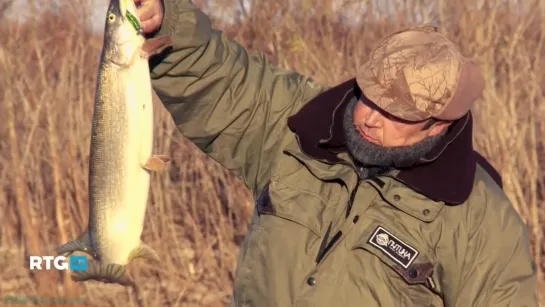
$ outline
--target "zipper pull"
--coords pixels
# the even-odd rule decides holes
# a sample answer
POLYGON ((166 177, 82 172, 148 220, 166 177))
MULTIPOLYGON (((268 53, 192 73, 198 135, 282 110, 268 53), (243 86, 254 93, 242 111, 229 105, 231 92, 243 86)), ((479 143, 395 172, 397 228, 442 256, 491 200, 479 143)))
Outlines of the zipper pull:
POLYGON ((346 216, 347 219, 349 215, 350 215, 354 199, 355 199, 355 196, 361 183, 361 181, 362 180, 358 179, 357 183, 352 192, 350 196, 349 201, 347 205, 346 216))

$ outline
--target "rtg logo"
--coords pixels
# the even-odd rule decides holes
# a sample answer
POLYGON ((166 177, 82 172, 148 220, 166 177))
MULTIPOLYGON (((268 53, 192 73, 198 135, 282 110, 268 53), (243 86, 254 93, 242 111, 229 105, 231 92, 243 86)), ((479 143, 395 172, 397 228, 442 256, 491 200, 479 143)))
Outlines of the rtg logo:
POLYGON ((72 271, 83 271, 87 270, 88 264, 88 260, 86 256, 70 256, 67 263, 67 257, 63 256, 30 256, 30 263, 29 261, 30 270, 52 270, 52 264, 55 269, 63 271, 68 269, 68 268, 72 271))

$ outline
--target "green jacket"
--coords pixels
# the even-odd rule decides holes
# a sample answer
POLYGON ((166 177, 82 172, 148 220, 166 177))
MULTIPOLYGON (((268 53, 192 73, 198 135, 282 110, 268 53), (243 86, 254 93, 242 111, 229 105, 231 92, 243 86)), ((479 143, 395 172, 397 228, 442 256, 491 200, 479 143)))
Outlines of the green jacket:
POLYGON ((471 114, 456 122, 440 146, 426 157, 429 163, 417 168, 397 172, 360 182, 352 164, 343 150, 342 127, 338 119, 354 90, 354 79, 333 88, 323 86, 302 75, 271 66, 263 54, 252 54, 217 30, 213 29, 207 16, 187 0, 164 0, 165 16, 159 35, 173 35, 174 49, 151 62, 152 84, 181 132, 204 152, 243 179, 256 199, 256 208, 250 230, 241 249, 234 285, 233 306, 285 307, 292 306, 480 306, 538 306, 536 268, 530 253, 527 229, 502 190, 497 174, 483 158, 472 149, 472 125, 471 114))

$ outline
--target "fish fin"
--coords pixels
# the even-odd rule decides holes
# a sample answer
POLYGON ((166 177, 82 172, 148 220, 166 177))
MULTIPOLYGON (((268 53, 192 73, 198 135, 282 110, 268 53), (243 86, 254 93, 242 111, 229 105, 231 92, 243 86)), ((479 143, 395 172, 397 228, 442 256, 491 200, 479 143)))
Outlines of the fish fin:
POLYGON ((151 247, 145 243, 141 242, 139 247, 135 248, 130 254, 128 258, 129 261, 136 258, 141 258, 153 260, 158 261, 160 260, 158 253, 151 247))
POLYGON ((142 165, 143 168, 150 171, 154 171, 158 172, 163 171, 166 169, 166 164, 171 160, 169 156, 165 155, 153 155, 148 159, 146 163, 142 165))
POLYGON ((71 276, 72 280, 79 282, 84 281, 90 280, 94 280, 106 283, 115 283, 120 284, 126 286, 131 286, 134 282, 131 276, 128 274, 126 266, 118 264, 113 263, 107 264, 103 264, 93 260, 90 260, 88 263, 87 269, 83 271, 73 271, 71 276))
POLYGON ((146 40, 142 47, 141 56, 145 58, 149 58, 155 55, 160 53, 166 48, 172 46, 172 37, 168 36, 161 36, 156 38, 148 39, 146 40))
POLYGON ((76 240, 63 244, 56 248, 57 253, 66 256, 71 255, 73 252, 78 251, 84 252, 94 257, 94 253, 91 247, 89 231, 85 230, 76 240))

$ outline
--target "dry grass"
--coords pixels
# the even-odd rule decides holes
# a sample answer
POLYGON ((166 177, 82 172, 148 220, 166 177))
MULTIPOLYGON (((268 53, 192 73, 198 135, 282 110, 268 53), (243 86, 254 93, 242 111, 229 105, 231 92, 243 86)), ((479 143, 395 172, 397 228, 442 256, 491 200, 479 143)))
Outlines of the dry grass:
MULTIPOLYGON (((102 40, 82 27, 88 8, 85 1, 71 1, 56 10, 37 15, 25 24, 2 19, 7 0, 0 5, 0 201, 0 295, 87 297, 87 304, 94 306, 165 306, 223 306, 228 298, 238 249, 236 242, 245 234, 252 208, 251 196, 240 182, 182 138, 161 106, 157 106, 157 152, 171 155, 175 159, 168 174, 153 176, 152 191, 143 240, 155 248, 164 258, 159 265, 144 261, 134 261, 130 271, 139 282, 139 287, 130 289, 93 283, 76 284, 57 272, 28 273, 27 255, 52 254, 56 245, 78 235, 87 224, 87 187, 88 151, 96 68, 102 40)), ((515 207, 527 223, 532 235, 532 247, 542 280, 545 267, 543 231, 545 222, 545 161, 544 156, 545 140, 545 5, 538 0, 518 1, 518 6, 512 7, 494 0, 485 0, 479 9, 472 1, 396 1, 364 1, 371 9, 366 13, 357 13, 363 1, 337 1, 337 7, 349 8, 350 15, 334 12, 332 1, 277 1, 255 1, 254 13, 237 26, 217 25, 248 48, 266 52, 275 63, 311 76, 320 81, 332 85, 354 75, 355 67, 364 61, 377 39, 398 27, 419 21, 437 21, 448 36, 460 44, 466 54, 478 59, 486 75, 487 87, 484 98, 476 107, 477 121, 475 144, 503 174, 506 190, 515 207), (361 26, 350 27, 342 24, 341 19, 354 21, 358 17, 365 21, 361 26), (386 17, 380 10, 396 11, 386 17)), ((234 4, 225 2, 209 10, 217 12, 234 4)), ((38 3, 42 7, 48 7, 48 3, 38 3)), ((206 0, 198 4, 205 7, 206 0)))

